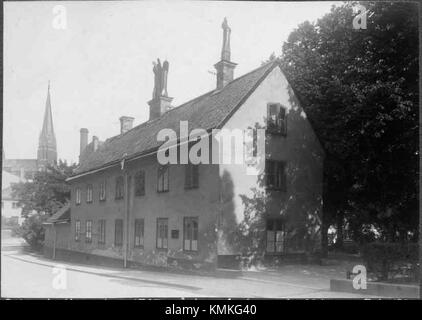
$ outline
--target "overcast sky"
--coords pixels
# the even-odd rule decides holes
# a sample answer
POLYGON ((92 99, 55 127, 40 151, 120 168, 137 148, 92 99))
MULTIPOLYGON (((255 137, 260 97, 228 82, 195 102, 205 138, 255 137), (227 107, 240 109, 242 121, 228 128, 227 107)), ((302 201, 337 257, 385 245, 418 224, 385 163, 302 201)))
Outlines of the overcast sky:
POLYGON ((280 55, 282 44, 292 30, 305 20, 314 21, 328 12, 333 2, 289 2, 285 3, 269 2, 167 2, 163 1, 145 2, 128 1, 84 2, 31 2, 18 3, 4 2, 4 66, 3 141, 6 158, 36 158, 39 134, 41 129, 47 91, 47 82, 51 80, 51 94, 53 118, 59 158, 72 162, 77 161, 79 152, 79 129, 85 127, 89 129, 89 140, 94 134, 103 140, 119 133, 119 117, 123 115, 135 117, 135 126, 147 120, 149 111, 147 103, 152 97, 153 84, 152 61, 158 57, 169 61, 168 92, 175 106, 215 88, 214 64, 219 61, 222 42, 221 24, 225 15, 232 30, 231 43, 232 61, 238 63, 235 73, 237 77, 257 67, 274 52, 280 55), (54 29, 53 20, 56 15, 54 7, 59 4, 66 8, 67 25, 66 29, 54 29))

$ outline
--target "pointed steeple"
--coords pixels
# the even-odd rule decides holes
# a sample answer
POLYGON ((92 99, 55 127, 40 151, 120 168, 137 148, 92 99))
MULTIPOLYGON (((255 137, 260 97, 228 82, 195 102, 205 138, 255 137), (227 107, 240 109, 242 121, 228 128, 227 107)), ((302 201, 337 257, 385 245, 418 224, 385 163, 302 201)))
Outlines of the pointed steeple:
POLYGON ((44 168, 48 164, 53 164, 57 162, 57 156, 56 139, 53 126, 52 113, 51 107, 50 88, 50 80, 48 83, 48 89, 45 110, 44 115, 43 126, 39 137, 38 156, 37 158, 38 162, 38 166, 40 169, 44 168))

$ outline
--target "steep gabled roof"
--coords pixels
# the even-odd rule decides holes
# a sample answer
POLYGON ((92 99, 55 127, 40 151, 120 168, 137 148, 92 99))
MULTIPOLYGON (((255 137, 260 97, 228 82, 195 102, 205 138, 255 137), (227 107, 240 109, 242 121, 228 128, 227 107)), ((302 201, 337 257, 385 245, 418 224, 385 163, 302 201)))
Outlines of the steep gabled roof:
POLYGON ((163 142, 157 141, 157 135, 160 130, 166 128, 174 130, 179 135, 180 121, 189 121, 189 129, 199 128, 208 130, 221 127, 225 122, 249 96, 269 73, 274 67, 280 65, 277 60, 266 64, 236 79, 229 83, 221 90, 214 90, 207 93, 168 111, 159 118, 140 124, 124 134, 115 136, 107 140, 101 145, 97 151, 93 152, 86 156, 76 171, 75 176, 109 165, 119 162, 126 153, 126 159, 156 150, 163 142))

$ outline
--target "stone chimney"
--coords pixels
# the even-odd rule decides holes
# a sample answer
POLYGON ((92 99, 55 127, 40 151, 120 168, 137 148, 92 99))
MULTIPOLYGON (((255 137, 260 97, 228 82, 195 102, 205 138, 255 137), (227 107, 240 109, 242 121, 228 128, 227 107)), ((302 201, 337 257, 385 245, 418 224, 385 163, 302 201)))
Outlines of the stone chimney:
POLYGON ((160 59, 157 59, 157 62, 153 62, 154 83, 153 98, 148 103, 150 107, 150 115, 149 120, 152 120, 158 118, 170 109, 173 98, 168 96, 167 89, 167 80, 168 76, 169 64, 167 60, 161 65, 160 59))
POLYGON ((233 80, 234 76, 234 69, 237 64, 230 61, 231 56, 230 43, 230 38, 231 30, 227 23, 227 19, 225 17, 222 25, 223 33, 223 42, 221 54, 221 59, 218 63, 214 65, 217 71, 217 89, 222 89, 226 85, 233 80))
POLYGON ((98 148, 99 144, 99 138, 97 136, 93 136, 92 139, 92 143, 94 153, 98 148))
POLYGON ((132 129, 133 125, 134 118, 132 117, 127 116, 123 116, 119 118, 120 122, 120 134, 123 134, 132 129))
POLYGON ((88 129, 86 128, 81 128, 80 131, 80 157, 79 155, 80 159, 83 152, 88 144, 88 129))

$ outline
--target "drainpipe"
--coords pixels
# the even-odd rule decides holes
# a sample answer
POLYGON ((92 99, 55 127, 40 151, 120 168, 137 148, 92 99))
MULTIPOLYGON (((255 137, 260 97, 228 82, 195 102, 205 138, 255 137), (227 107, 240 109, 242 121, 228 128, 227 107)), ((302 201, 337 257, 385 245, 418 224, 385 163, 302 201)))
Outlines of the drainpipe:
POLYGON ((52 226, 54 232, 53 245, 53 257, 52 257, 54 261, 56 258, 56 249, 57 233, 56 228, 54 223, 53 221, 52 226))
POLYGON ((124 264, 124 268, 127 268, 128 253, 129 245, 129 196, 128 175, 127 171, 125 167, 125 159, 127 155, 126 153, 125 153, 122 158, 121 163, 121 170, 123 171, 124 177, 124 233, 123 231, 124 239, 123 254, 124 264))

